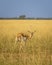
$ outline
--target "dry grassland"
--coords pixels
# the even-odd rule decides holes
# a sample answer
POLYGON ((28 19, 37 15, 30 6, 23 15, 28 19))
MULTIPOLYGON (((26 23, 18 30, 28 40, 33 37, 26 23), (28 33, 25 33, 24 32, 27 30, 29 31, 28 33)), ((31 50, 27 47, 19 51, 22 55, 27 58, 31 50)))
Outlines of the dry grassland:
POLYGON ((0 20, 0 65, 52 65, 52 20, 0 20), (27 33, 28 30, 32 31, 36 30, 36 32, 33 37, 32 39, 27 41, 26 45, 24 45, 24 42, 17 42, 15 45, 15 38, 18 33, 22 32, 27 33))

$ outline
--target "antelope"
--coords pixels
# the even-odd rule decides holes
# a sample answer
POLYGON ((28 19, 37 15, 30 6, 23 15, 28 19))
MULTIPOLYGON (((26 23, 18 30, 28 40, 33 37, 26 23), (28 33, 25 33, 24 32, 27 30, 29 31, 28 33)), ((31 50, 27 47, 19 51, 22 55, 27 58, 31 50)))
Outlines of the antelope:
POLYGON ((18 35, 16 37, 15 42, 20 41, 18 42, 24 41, 26 43, 27 40, 32 38, 34 33, 35 32, 37 31, 31 32, 32 31, 28 31, 29 34, 22 33, 18 33, 18 35))

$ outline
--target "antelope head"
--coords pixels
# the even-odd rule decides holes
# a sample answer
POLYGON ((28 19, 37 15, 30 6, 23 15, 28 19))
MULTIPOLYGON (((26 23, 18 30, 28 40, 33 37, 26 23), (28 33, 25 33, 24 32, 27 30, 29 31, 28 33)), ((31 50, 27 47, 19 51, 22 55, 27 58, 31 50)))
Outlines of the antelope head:
POLYGON ((30 32, 32 31, 28 31, 29 33, 29 34, 30 40, 36 31, 30 32))

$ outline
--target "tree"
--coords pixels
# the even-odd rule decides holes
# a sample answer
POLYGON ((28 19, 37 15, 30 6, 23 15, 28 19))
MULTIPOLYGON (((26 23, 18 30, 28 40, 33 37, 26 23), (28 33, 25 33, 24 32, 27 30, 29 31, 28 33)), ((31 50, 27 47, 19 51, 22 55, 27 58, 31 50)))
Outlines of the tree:
POLYGON ((20 17, 19 15, 19 19, 25 19, 27 17, 25 15, 21 15, 20 17))

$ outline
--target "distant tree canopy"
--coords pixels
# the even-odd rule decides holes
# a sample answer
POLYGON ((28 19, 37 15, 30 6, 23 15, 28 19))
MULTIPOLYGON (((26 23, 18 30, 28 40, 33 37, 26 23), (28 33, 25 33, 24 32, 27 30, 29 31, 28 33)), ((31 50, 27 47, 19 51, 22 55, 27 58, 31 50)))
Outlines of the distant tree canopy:
POLYGON ((9 18, 5 17, 7 18, 3 17, 0 17, 0 19, 30 19, 30 20, 32 19, 35 20, 33 19, 38 20, 52 20, 52 18, 45 18, 39 17, 41 18, 36 17, 38 18, 31 17, 27 17, 27 16, 23 14, 24 15, 21 15, 17 17, 18 16, 9 18))
POLYGON ((19 19, 25 19, 26 17, 26 15, 23 15, 19 16, 19 19))

